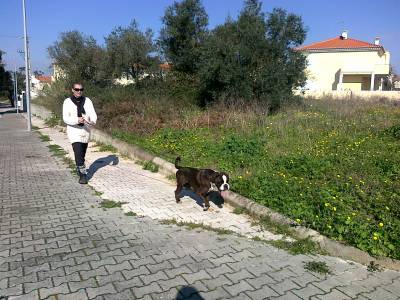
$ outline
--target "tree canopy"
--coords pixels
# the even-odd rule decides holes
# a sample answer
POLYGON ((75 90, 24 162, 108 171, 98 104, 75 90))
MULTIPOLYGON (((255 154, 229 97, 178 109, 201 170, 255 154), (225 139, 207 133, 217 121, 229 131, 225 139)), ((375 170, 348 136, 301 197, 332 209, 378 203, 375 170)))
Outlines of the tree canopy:
POLYGON ((104 61, 104 52, 102 48, 98 46, 96 40, 91 36, 86 36, 77 31, 70 31, 61 33, 59 41, 56 41, 52 46, 48 47, 48 52, 54 63, 58 65, 66 76, 69 81, 92 81, 97 79, 101 70, 101 67, 104 61))
POLYGON ((10 72, 5 70, 5 66, 2 60, 2 56, 4 52, 0 50, 0 96, 6 98, 8 98, 11 102, 11 104, 13 104, 12 97, 13 86, 12 77, 10 72))
POLYGON ((123 74, 129 75, 136 79, 145 72, 144 71, 152 66, 158 61, 152 53, 156 50, 152 40, 153 34, 151 30, 147 29, 144 33, 139 30, 137 22, 134 19, 127 28, 119 27, 112 31, 111 34, 106 37, 106 48, 108 60, 108 65, 114 78, 118 78, 123 74))
POLYGON ((191 74, 195 73, 200 62, 201 48, 207 34, 208 16, 200 0, 185 0, 175 3, 166 9, 165 14, 162 18, 163 26, 160 33, 159 43, 165 59, 172 64, 175 70, 191 74))
POLYGON ((202 96, 204 101, 214 101, 221 97, 232 99, 257 99, 265 101, 272 107, 277 106, 291 95, 293 89, 304 84, 305 80, 304 70, 306 66, 305 57, 293 49, 304 41, 306 33, 300 17, 286 12, 281 9, 275 9, 269 14, 265 15, 262 11, 260 2, 256 0, 247 0, 236 21, 229 18, 224 24, 216 27, 208 37, 202 48, 201 67, 199 71, 200 80, 202 85, 202 96))

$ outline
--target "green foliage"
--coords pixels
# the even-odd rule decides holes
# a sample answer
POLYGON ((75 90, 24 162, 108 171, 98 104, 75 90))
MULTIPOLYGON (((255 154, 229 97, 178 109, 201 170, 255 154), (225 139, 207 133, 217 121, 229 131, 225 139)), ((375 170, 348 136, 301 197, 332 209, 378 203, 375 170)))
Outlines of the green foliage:
POLYGON ((304 266, 305 269, 310 271, 322 274, 330 274, 332 273, 328 266, 327 266, 325 262, 310 261, 305 263, 304 266))
POLYGON ((125 202, 116 202, 112 200, 103 200, 100 204, 101 207, 106 208, 119 208, 123 205, 121 204, 125 204, 125 202))
POLYGON ((367 270, 370 272, 378 272, 382 271, 382 269, 379 264, 375 263, 374 261, 370 261, 369 266, 368 264, 367 270))
POLYGON ((275 247, 289 251, 290 253, 294 255, 305 254, 314 254, 321 253, 321 250, 319 246, 314 242, 307 238, 308 239, 299 239, 292 242, 291 242, 284 240, 280 240, 272 241, 269 243, 275 246, 275 247))
POLYGON ((306 34, 301 18, 295 15, 286 13, 283 9, 276 9, 266 18, 261 9, 261 2, 255 1, 247 1, 237 20, 228 19, 224 24, 216 27, 207 38, 202 49, 202 59, 199 74, 201 86, 200 94, 204 104, 223 98, 227 101, 233 99, 261 99, 273 109, 279 107, 282 103, 292 100, 292 89, 304 85, 306 61, 301 53, 294 51, 294 47, 298 46, 304 41, 306 34))
POLYGON ((248 210, 246 208, 240 207, 236 207, 233 211, 234 214, 244 214, 248 213, 248 210))
POLYGON ((68 31, 60 34, 60 39, 48 48, 49 55, 57 66, 62 70, 63 75, 70 82, 82 82, 96 80, 104 61, 104 56, 105 54, 102 48, 98 46, 96 40, 91 36, 85 36, 81 33, 77 31, 68 31))
POLYGON ((158 60, 150 55, 155 49, 152 39, 153 32, 148 28, 144 33, 139 30, 137 22, 134 19, 127 28, 119 27, 114 30, 105 38, 108 61, 108 65, 112 72, 114 78, 118 78, 123 74, 132 76, 133 79, 137 81, 140 76, 153 65, 157 64, 158 60))
POLYGON ((136 216, 138 215, 134 212, 130 211, 124 214, 127 216, 136 216))
POLYGON ((116 153, 117 151, 117 150, 114 146, 107 144, 102 143, 100 142, 96 142, 96 146, 99 147, 99 151, 102 152, 109 152, 116 153))
POLYGON ((394 137, 398 139, 400 139, 400 125, 396 124, 397 125, 394 125, 386 129, 385 128, 385 133, 394 137))
POLYGON ((54 114, 52 114, 51 117, 50 117, 45 120, 45 124, 49 126, 50 127, 54 127, 58 125, 61 125, 61 121, 60 117, 54 114))
POLYGON ((206 12, 200 0, 184 0, 180 2, 175 2, 165 10, 165 14, 162 18, 163 26, 160 33, 159 43, 167 61, 171 62, 175 70, 186 73, 192 74, 196 72, 199 62, 200 48, 207 33, 208 17, 206 12))
POLYGON ((139 164, 142 165, 144 170, 146 170, 150 171, 154 173, 158 172, 159 168, 159 166, 151 161, 138 161, 139 164))
POLYGON ((40 136, 40 138, 43 142, 47 142, 50 141, 50 137, 47 135, 45 135, 39 132, 40 136))
POLYGON ((10 99, 11 101, 12 106, 13 104, 12 98, 13 90, 13 84, 11 74, 10 72, 5 70, 2 60, 2 55, 3 53, 0 49, 0 99, 3 98, 10 99))

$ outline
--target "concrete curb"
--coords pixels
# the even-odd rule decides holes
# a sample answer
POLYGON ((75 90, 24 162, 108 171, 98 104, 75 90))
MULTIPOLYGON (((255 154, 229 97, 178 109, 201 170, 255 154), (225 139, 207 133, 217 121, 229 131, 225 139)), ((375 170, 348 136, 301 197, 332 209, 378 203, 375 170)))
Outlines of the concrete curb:
MULTIPOLYGON (((349 245, 345 245, 330 239, 322 235, 317 231, 301 226, 297 226, 292 228, 300 238, 308 238, 317 243, 330 255, 357 262, 362 264, 367 265, 372 261, 381 266, 393 270, 400 271, 400 261, 388 258, 376 258, 369 255, 368 253, 349 245)), ((139 147, 131 145, 115 138, 97 129, 92 129, 92 139, 98 142, 110 145, 116 148, 118 152, 132 159, 151 161, 159 166, 159 172, 165 176, 175 175, 176 170, 173 164, 161 158, 147 152, 139 147)), ((224 198, 226 202, 235 207, 246 208, 252 216, 263 217, 267 216, 274 222, 290 225, 297 224, 294 221, 272 210, 234 192, 228 191, 224 198)), ((41 117, 48 118, 49 116, 48 110, 37 105, 32 105, 32 112, 41 117)))

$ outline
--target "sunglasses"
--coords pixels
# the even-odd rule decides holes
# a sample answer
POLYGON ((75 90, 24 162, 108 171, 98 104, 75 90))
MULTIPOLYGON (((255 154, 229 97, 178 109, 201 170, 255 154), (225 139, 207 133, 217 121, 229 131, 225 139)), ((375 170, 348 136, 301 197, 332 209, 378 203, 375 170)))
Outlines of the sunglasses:
POLYGON ((73 90, 78 92, 79 91, 84 91, 84 90, 82 87, 81 89, 77 88, 73 88, 73 90))

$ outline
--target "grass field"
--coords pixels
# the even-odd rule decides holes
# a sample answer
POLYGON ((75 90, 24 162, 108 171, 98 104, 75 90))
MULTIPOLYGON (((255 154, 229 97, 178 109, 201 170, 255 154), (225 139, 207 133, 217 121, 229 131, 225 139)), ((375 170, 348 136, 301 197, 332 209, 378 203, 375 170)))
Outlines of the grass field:
POLYGON ((122 114, 118 115, 119 120, 125 120, 123 124, 103 127, 115 136, 130 143, 138 145, 172 162, 178 154, 182 157, 182 164, 197 167, 209 167, 229 172, 231 176, 231 187, 236 192, 286 215, 303 225, 310 227, 333 239, 353 245, 374 255, 400 259, 400 106, 388 102, 355 100, 345 101, 327 99, 323 100, 308 100, 271 116, 258 107, 217 107, 206 110, 186 110, 170 119, 167 111, 164 120, 159 120, 163 112, 154 113, 157 107, 152 107, 151 113, 142 112, 141 117, 146 121, 139 126, 134 113, 128 109, 126 114, 136 126, 131 127, 122 114), (151 124, 151 129, 147 130, 146 124, 151 124), (156 122, 161 125, 154 128, 156 122))

